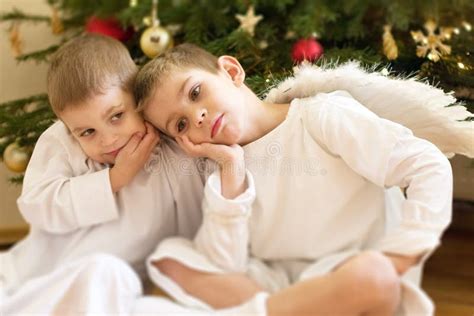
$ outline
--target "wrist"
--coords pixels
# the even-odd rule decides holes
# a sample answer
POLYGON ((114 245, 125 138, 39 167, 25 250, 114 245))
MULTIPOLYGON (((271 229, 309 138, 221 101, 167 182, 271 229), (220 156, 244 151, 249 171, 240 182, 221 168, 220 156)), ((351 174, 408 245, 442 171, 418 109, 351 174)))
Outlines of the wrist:
POLYGON ((111 186, 113 193, 116 193, 121 189, 127 184, 124 177, 117 168, 113 167, 109 169, 109 177, 111 186))
POLYGON ((221 182, 222 186, 221 193, 224 198, 230 199, 234 199, 245 191, 247 186, 246 183, 246 178, 245 169, 233 166, 229 166, 228 169, 224 170, 221 169, 221 182))

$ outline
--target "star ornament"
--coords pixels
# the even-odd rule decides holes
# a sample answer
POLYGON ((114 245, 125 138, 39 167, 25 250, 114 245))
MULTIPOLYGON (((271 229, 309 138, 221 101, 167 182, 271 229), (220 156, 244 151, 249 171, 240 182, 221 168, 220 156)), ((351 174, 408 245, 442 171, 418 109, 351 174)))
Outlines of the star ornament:
POLYGON ((435 62, 439 61, 443 55, 449 55, 451 52, 451 47, 442 42, 450 39, 453 32, 455 28, 439 28, 439 32, 435 32, 438 28, 435 22, 430 20, 425 23, 424 27, 427 32, 427 35, 420 31, 411 31, 412 39, 418 44, 416 53, 418 57, 423 57, 427 56, 431 60, 435 62))
POLYGON ((245 31, 251 35, 253 37, 255 32, 255 28, 258 23, 263 17, 262 15, 255 15, 254 7, 250 6, 247 11, 245 15, 237 14, 235 15, 236 19, 238 19, 240 23, 240 24, 239 28, 245 31))

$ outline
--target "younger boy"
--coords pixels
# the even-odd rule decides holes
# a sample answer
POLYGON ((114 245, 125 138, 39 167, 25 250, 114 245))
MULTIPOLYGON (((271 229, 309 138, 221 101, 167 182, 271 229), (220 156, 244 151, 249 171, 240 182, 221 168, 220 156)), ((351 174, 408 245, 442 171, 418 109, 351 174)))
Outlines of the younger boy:
MULTIPOLYGON (((449 223, 451 214, 452 176, 449 162, 433 144, 415 137, 404 127, 376 116, 345 92, 323 93, 301 99, 294 96, 290 103, 268 103, 260 100, 244 83, 245 73, 238 61, 230 56, 216 57, 192 45, 182 45, 153 60, 140 71, 136 82, 135 95, 147 119, 164 133, 173 137, 190 155, 203 156, 202 144, 243 145, 246 158, 246 165, 253 175, 258 194, 249 221, 250 245, 246 245, 245 230, 241 243, 232 247, 219 247, 220 239, 207 240, 208 245, 198 247, 207 257, 203 257, 184 241, 176 239, 164 242, 150 259, 152 277, 174 297, 194 303, 186 295, 198 297, 202 306, 221 307, 223 290, 232 286, 231 278, 222 271, 245 271, 265 291, 275 291, 299 281, 288 289, 289 302, 297 302, 303 297, 311 297, 317 313, 380 315, 393 314, 399 306, 400 281, 403 285, 401 297, 405 313, 431 314, 433 310, 429 300, 416 285, 400 278, 438 245, 440 236, 449 223), (249 248, 251 256, 248 266, 241 258, 246 256, 249 248), (407 188, 406 200, 396 187, 407 188), (310 284, 315 285, 316 291, 307 292, 310 284), (195 286, 210 278, 207 286, 195 286), (394 222, 387 222, 387 218, 399 218, 394 222), (170 252, 170 242, 175 250, 170 252)), ((216 229, 215 235, 222 236, 233 226, 228 223, 216 229)), ((281 303, 280 313, 291 304, 281 303)), ((235 221, 237 226, 246 227, 247 223, 235 221)), ((259 291, 247 288, 241 291, 259 291)), ((239 302, 228 300, 229 305, 239 302)), ((310 92, 315 87, 306 87, 310 92)))
MULTIPOLYGON (((51 107, 60 120, 47 129, 38 140, 26 172, 21 196, 18 201, 20 211, 31 227, 29 235, 7 252, 0 253, 1 292, 8 297, 14 294, 30 279, 46 275, 70 262, 95 253, 106 253, 117 257, 130 264, 138 274, 144 275, 145 259, 159 241, 168 236, 178 235, 190 238, 194 236, 201 222, 201 204, 204 186, 202 173, 198 169, 197 160, 186 157, 175 143, 163 138, 160 143, 156 130, 136 111, 132 88, 137 69, 126 48, 119 42, 110 38, 96 35, 86 35, 74 39, 62 46, 53 56, 48 74, 47 85, 51 107)), ((231 192, 236 196, 242 191, 231 192)))

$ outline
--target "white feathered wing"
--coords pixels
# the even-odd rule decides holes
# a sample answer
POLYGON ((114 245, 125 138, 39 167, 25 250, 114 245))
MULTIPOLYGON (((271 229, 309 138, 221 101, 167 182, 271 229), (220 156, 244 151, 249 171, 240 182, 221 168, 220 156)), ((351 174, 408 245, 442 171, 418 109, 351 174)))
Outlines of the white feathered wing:
POLYGON ((459 154, 474 158, 474 121, 462 121, 473 115, 463 106, 456 103, 455 97, 440 89, 425 83, 417 81, 413 78, 391 78, 376 72, 368 72, 364 70, 355 62, 350 62, 333 69, 326 69, 315 66, 304 65, 295 69, 295 76, 287 79, 282 82, 275 88, 269 91, 265 101, 275 103, 286 103, 295 98, 302 98, 311 96, 321 92, 330 92, 338 90, 347 90, 356 100, 381 117, 401 124, 411 129, 416 136, 430 141, 449 157, 459 154))

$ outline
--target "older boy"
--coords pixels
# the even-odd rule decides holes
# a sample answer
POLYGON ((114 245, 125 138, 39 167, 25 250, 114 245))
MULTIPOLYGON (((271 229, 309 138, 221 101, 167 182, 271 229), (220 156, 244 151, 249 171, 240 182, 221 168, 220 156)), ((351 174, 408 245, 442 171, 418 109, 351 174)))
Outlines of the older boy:
MULTIPOLYGON (((223 271, 247 271, 263 290, 274 291, 298 282, 287 289, 291 302, 298 302, 303 297, 311 297, 316 308, 313 312, 325 314, 389 315, 399 307, 400 281, 403 285, 401 300, 405 313, 431 314, 433 310, 429 300, 416 285, 401 277, 437 246, 441 234, 450 221, 452 186, 451 169, 446 159, 433 144, 415 137, 404 127, 376 116, 344 92, 324 93, 301 99, 297 95, 288 103, 269 103, 261 101, 244 83, 245 73, 238 61, 230 56, 216 57, 191 45, 182 45, 152 61, 141 70, 137 78, 135 95, 147 119, 163 132, 173 137, 192 155, 207 155, 201 148, 206 143, 244 146, 247 166, 254 176, 258 195, 249 221, 250 247, 244 242, 234 247, 219 247, 220 239, 207 240, 208 245, 198 247, 207 257, 202 256, 184 241, 175 239, 165 242, 150 259, 152 278, 176 298, 197 304, 184 294, 197 297, 203 306, 222 307, 222 293, 232 282, 223 271), (249 248, 252 258, 248 266, 241 259, 249 248), (207 279, 213 282, 206 287, 195 286, 207 279), (387 223, 386 217, 400 217, 396 223, 387 223), (406 200, 397 187, 407 188, 406 200), (307 285, 315 285, 316 290, 309 293, 307 285), (311 162, 317 162, 317 168, 311 168, 311 162), (169 251, 170 242, 176 251, 169 251), (227 248, 228 257, 221 255, 227 248), (310 167, 303 170, 290 167, 310 167)), ((220 237, 231 225, 227 224, 217 229, 220 237)), ((226 304, 238 304, 238 299, 227 299, 226 304)), ((293 305, 281 303, 280 312, 293 305)), ((269 299, 269 311, 274 301, 269 299)), ((315 87, 305 87, 310 91, 315 87)))

